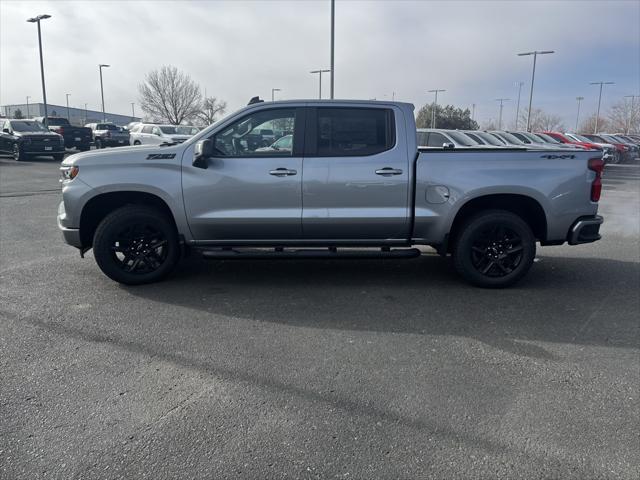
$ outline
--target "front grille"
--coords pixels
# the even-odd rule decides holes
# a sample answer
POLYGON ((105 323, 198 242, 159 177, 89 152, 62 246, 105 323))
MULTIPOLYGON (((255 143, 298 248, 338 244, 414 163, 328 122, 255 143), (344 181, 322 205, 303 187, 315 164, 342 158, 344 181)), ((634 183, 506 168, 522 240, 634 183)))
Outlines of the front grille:
POLYGON ((50 146, 53 147, 58 147, 61 143, 59 137, 41 136, 31 136, 24 139, 26 144, 31 146, 33 148, 42 148, 50 146))

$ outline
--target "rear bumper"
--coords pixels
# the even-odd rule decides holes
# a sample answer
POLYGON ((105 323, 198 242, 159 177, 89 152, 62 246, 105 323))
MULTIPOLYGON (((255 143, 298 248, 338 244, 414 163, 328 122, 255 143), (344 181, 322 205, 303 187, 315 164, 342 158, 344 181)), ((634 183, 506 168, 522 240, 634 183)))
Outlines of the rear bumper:
POLYGON ((603 222, 603 216, 594 215, 596 216, 583 217, 579 218, 571 227, 568 234, 567 240, 570 245, 575 245, 594 242, 600 240, 601 236, 599 233, 600 226, 603 222))

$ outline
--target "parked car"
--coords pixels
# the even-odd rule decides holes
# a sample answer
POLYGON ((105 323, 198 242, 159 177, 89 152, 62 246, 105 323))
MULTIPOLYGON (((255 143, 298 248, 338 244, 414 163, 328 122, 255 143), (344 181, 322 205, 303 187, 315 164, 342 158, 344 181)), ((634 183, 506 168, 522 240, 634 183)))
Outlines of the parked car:
POLYGON ((617 156, 620 163, 627 160, 629 148, 627 145, 618 141, 607 137, 601 134, 582 134, 582 136, 588 138, 588 139, 598 143, 605 143, 613 145, 616 150, 617 156))
POLYGON ((285 135, 274 142, 274 143, 267 147, 261 147, 256 149, 255 151, 260 152, 290 152, 293 147, 293 135, 285 135))
POLYGON ((480 144, 498 147, 504 147, 506 146, 505 142, 486 132, 477 130, 464 130, 463 133, 474 140, 480 144))
POLYGON ((185 135, 192 136, 198 133, 201 129, 200 127, 184 125, 178 125, 176 128, 177 133, 181 135, 185 135))
POLYGON ((417 139, 419 147, 450 148, 484 148, 486 147, 464 133, 460 131, 443 129, 417 128, 417 139))
POLYGON ((635 161, 640 159, 640 148, 635 143, 616 135, 610 134, 601 133, 600 136, 607 140, 610 140, 618 142, 623 145, 627 148, 626 156, 625 160, 635 161))
POLYGON ((125 127, 123 127, 125 130, 130 132, 132 129, 132 128, 141 123, 141 122, 136 121, 128 123, 125 127))
POLYGON ((514 147, 527 147, 527 144, 523 142, 523 141, 507 132, 503 131, 489 131, 490 134, 502 141, 505 145, 514 147))
MULTIPOLYGON (((65 148, 75 148, 81 151, 86 151, 90 149, 92 141, 92 134, 91 130, 85 127, 71 125, 68 119, 63 117, 53 117, 49 116, 47 119, 48 129, 64 137, 65 148)), ((36 117, 33 119, 44 125, 44 117, 36 117)))
POLYGON ((134 126, 130 133, 130 145, 155 145, 177 143, 181 143, 191 137, 191 135, 179 134, 177 126, 169 125, 161 125, 141 123, 135 126, 134 126))
POLYGON ((606 163, 610 163, 614 164, 620 162, 620 156, 616 152, 616 148, 614 145, 607 143, 600 143, 589 139, 581 135, 573 133, 566 132, 561 135, 568 140, 571 141, 579 142, 584 145, 592 145, 603 150, 603 159, 606 163))
MULTIPOLYGON (((548 143, 543 141, 531 133, 523 131, 509 131, 508 133, 514 136, 531 148, 557 149, 559 145, 551 145, 548 143)), ((561 147, 568 149, 577 149, 584 150, 585 148, 580 147, 576 145, 570 144, 566 144, 561 147)))
POLYGON ((57 161, 62 161, 65 151, 64 138, 60 135, 49 130, 41 123, 34 120, 0 120, 2 127, 0 134, 0 152, 12 154, 14 159, 17 161, 27 160, 30 156, 51 156, 57 161))
POLYGON ((414 106, 408 103, 318 100, 254 103, 220 121, 181 144, 82 153, 66 158, 61 169, 63 187, 57 220, 66 242, 84 252, 92 247, 96 263, 109 278, 128 285, 155 282, 168 275, 186 249, 210 259, 311 257, 316 258, 412 258, 422 253, 411 246, 430 245, 442 255, 452 254, 455 268, 470 283, 485 287, 505 287, 521 279, 533 264, 537 240, 543 245, 578 244, 598 241, 602 217, 597 215, 604 161, 592 151, 537 150, 487 149, 424 149, 417 146, 414 106), (245 140, 254 130, 285 122, 293 125, 292 151, 260 151, 245 140))
POLYGON ((579 145, 591 149, 602 150, 602 146, 587 139, 585 139, 586 141, 577 140, 571 137, 566 134, 560 132, 550 131, 545 131, 543 133, 566 145, 579 145))
POLYGON ((108 147, 126 146, 130 145, 129 140, 130 135, 128 131, 112 123, 90 123, 90 124, 85 125, 91 129, 94 143, 97 149, 108 147))

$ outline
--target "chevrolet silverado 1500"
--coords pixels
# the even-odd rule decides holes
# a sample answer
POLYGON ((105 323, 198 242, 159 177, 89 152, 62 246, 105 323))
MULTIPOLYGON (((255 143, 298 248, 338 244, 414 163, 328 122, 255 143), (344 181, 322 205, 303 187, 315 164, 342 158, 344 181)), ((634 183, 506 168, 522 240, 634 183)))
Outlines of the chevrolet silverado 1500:
POLYGON ((452 254, 455 269, 470 283, 485 287, 505 287, 520 279, 532 267, 537 245, 581 244, 598 240, 602 218, 597 215, 603 165, 601 152, 502 148, 422 150, 417 147, 413 105, 397 102, 319 100, 255 103, 215 123, 183 143, 79 153, 66 158, 61 165, 63 200, 59 206, 58 223, 66 242, 84 252, 93 247, 95 260, 103 272, 118 283, 137 284, 157 281, 169 274, 183 254, 192 251, 210 259, 415 257, 422 253, 416 246, 430 245, 442 255, 452 254), (292 136, 292 142, 283 142, 283 148, 264 148, 260 135, 265 129, 292 136))

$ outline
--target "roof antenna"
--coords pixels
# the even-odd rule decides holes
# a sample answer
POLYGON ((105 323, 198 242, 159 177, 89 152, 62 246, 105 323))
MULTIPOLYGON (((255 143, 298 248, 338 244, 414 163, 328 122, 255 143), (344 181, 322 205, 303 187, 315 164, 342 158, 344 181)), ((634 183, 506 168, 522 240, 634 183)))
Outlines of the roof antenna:
POLYGON ((251 98, 248 104, 249 105, 255 104, 258 103, 262 103, 265 101, 261 99, 260 100, 259 96, 255 96, 251 98))

